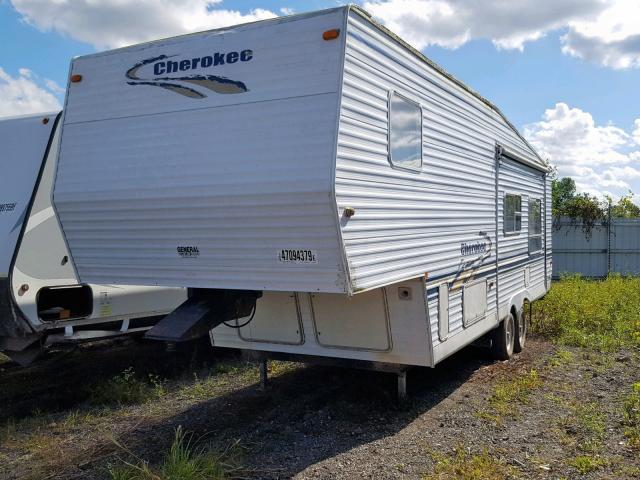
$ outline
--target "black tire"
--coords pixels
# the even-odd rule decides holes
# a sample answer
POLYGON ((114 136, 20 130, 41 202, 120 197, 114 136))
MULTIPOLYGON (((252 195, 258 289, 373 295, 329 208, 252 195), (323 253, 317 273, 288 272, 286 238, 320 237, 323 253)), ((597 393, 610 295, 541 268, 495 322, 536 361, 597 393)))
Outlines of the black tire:
POLYGON ((528 324, 526 316, 522 308, 518 313, 516 319, 514 345, 514 352, 519 353, 523 350, 526 342, 526 338, 528 330, 528 324))
POLYGON ((512 313, 509 314, 492 333, 491 342, 491 353, 494 358, 500 360, 508 360, 512 357, 514 350, 516 321, 512 313))

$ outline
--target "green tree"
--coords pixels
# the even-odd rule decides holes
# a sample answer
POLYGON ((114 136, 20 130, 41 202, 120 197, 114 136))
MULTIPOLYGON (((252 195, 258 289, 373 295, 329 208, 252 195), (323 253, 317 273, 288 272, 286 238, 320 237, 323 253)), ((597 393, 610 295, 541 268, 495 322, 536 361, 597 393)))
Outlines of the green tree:
MULTIPOLYGON (((617 218, 640 218, 640 207, 636 204, 633 201, 634 194, 629 190, 628 194, 620 198, 618 202, 612 205, 611 210, 611 216, 617 218)), ((611 202, 612 204, 611 199, 607 199, 611 202)))
POLYGON ((563 215, 563 210, 566 204, 576 197, 576 188, 575 181, 569 177, 565 177, 557 180, 555 177, 552 181, 552 212, 554 216, 558 216, 563 215))

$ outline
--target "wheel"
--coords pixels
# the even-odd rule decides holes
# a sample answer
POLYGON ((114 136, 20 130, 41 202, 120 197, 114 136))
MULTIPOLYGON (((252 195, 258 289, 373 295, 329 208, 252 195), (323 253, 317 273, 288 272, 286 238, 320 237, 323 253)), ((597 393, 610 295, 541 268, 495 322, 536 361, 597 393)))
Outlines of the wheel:
POLYGON ((514 341, 514 352, 518 353, 522 351, 525 345, 526 341, 526 337, 528 329, 528 325, 526 315, 523 308, 517 313, 516 326, 516 333, 514 341))
POLYGON ((502 360, 509 360, 513 355, 515 339, 515 320, 513 314, 509 312, 509 314, 492 333, 491 350, 492 355, 495 359, 502 360))

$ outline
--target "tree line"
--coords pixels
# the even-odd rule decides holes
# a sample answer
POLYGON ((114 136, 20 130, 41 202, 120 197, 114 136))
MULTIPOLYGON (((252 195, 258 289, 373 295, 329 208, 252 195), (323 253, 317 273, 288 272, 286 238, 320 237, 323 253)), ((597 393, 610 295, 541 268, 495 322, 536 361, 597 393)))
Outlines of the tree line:
POLYGON ((607 196, 602 200, 590 194, 577 192, 575 182, 572 178, 566 177, 552 180, 552 213, 554 217, 569 217, 573 219, 582 220, 591 223, 601 221, 605 221, 609 218, 640 218, 640 207, 633 202, 634 194, 630 191, 615 203, 611 197, 607 196))

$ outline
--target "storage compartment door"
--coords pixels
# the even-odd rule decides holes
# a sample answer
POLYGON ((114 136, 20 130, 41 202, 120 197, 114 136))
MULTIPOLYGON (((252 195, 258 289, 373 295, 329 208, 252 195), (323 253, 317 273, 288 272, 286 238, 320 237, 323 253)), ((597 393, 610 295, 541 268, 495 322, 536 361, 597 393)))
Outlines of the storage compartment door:
POLYGON ((318 343, 324 346, 329 347, 386 351, 391 349, 391 340, 389 330, 389 320, 387 304, 384 289, 378 289, 367 292, 361 293, 351 297, 337 294, 311 294, 311 300, 318 343))
POLYGON ((486 316, 487 308, 487 283, 485 279, 477 282, 464 286, 463 291, 463 323, 465 327, 467 327, 482 319, 486 316))
MULTIPOLYGON (((303 343, 302 328, 296 294, 288 292, 266 292, 257 302, 254 318, 245 326, 239 329, 239 335, 244 341, 290 344, 298 345, 303 343)), ((249 318, 238 319, 238 325, 244 324, 249 318)), ((236 322, 227 322, 232 325, 236 322)))

